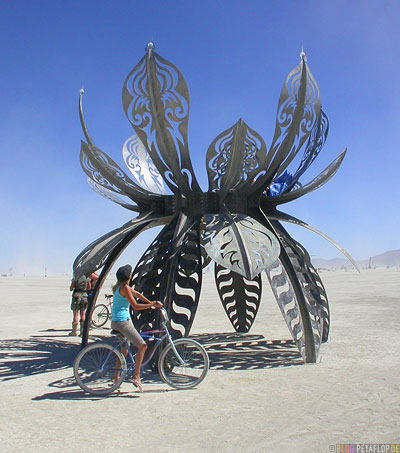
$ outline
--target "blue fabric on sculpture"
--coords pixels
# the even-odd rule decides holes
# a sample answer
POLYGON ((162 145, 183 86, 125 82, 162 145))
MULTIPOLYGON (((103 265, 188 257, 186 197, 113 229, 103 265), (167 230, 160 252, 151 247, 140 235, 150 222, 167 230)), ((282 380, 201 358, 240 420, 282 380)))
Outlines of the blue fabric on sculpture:
POLYGON ((280 195, 285 192, 289 185, 292 181, 293 178, 291 174, 287 171, 286 171, 281 175, 274 181, 270 184, 269 189, 269 196, 276 196, 280 195))

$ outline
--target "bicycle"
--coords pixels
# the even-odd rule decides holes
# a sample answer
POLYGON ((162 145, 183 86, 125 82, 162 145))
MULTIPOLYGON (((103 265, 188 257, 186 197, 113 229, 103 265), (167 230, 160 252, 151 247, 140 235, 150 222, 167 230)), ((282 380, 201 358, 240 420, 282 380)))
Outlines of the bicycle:
POLYGON ((103 327, 111 317, 112 306, 112 302, 113 294, 104 294, 107 301, 107 305, 105 304, 100 304, 96 305, 94 309, 92 314, 91 323, 93 327, 98 328, 103 327))
MULTIPOLYGON (((162 308, 160 312, 162 329, 146 331, 140 334, 146 342, 152 341, 153 345, 148 348, 142 365, 141 370, 148 364, 163 341, 166 340, 168 344, 162 351, 158 360, 158 371, 161 378, 165 383, 177 389, 190 389, 200 384, 207 374, 209 367, 209 358, 207 352, 202 345, 192 339, 184 338, 173 340, 167 328, 168 318, 166 310, 162 308)), ((119 388, 127 376, 132 377, 135 365, 135 359, 130 350, 128 341, 120 333, 116 332, 120 338, 118 345, 114 346, 104 343, 97 343, 89 345, 80 351, 74 362, 74 376, 77 383, 84 391, 97 396, 105 396, 119 388), (128 350, 129 364, 119 349, 122 345, 128 350)))

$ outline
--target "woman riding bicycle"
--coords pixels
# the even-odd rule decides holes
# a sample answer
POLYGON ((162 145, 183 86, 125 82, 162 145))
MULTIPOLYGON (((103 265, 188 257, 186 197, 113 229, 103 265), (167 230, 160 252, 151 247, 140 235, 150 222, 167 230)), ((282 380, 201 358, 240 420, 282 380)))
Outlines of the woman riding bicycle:
MULTIPOLYGON (((147 346, 142 338, 135 328, 130 317, 129 307, 131 306, 136 311, 146 310, 152 308, 160 308, 164 305, 158 301, 151 302, 144 296, 129 286, 129 282, 132 274, 132 266, 126 265, 116 271, 117 282, 112 289, 114 294, 113 298, 112 317, 111 328, 123 334, 126 339, 137 348, 137 352, 135 362, 135 367, 132 382, 140 391, 143 391, 140 376, 140 369, 147 346), (138 303, 135 299, 141 299, 144 303, 138 303)), ((121 352, 126 356, 128 352, 124 347, 121 352)))

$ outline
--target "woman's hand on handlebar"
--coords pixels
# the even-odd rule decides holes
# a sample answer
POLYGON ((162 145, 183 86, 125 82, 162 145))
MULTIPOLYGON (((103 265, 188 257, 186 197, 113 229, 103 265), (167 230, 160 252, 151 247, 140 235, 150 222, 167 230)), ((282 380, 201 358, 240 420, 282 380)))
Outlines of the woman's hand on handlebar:
POLYGON ((154 304, 154 308, 155 308, 159 309, 163 307, 163 304, 159 301, 155 301, 154 304))

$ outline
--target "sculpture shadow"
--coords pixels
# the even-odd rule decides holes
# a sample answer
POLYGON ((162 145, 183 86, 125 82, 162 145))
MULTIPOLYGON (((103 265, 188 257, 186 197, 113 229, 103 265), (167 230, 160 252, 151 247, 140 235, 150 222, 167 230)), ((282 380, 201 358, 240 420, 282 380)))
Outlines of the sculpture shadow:
POLYGON ((241 333, 220 333, 216 334, 205 334, 191 335, 192 338, 202 344, 207 351, 210 359, 210 369, 215 370, 250 370, 301 365, 304 363, 296 345, 293 340, 266 340, 262 335, 258 335, 241 333))
MULTIPOLYGON (((200 342, 206 349, 210 358, 210 368, 214 370, 240 370, 259 369, 304 364, 293 340, 267 340, 261 335, 233 333, 203 334, 191 335, 192 338, 200 342)), ((40 337, 36 336, 28 339, 9 339, 0 341, 0 381, 3 381, 70 368, 72 368, 74 359, 80 348, 80 344, 50 337, 40 337)), ((52 387, 63 388, 75 385, 74 377, 70 377, 48 384, 52 387)), ((148 380, 156 383, 160 382, 158 375, 152 373, 145 376, 148 380)), ((98 335, 91 338, 109 342, 110 338, 98 335)))
POLYGON ((45 338, 41 337, 31 337, 28 339, 9 339, 0 341, 0 381, 6 381, 18 378, 41 374, 72 367, 73 361, 80 348, 79 344, 65 341, 46 336, 45 338))
MULTIPOLYGON (((49 383, 48 385, 56 391, 31 398, 35 401, 45 400, 80 400, 85 399, 94 401, 103 399, 86 394, 78 387, 72 374, 72 367, 75 358, 80 349, 80 344, 47 336, 43 337, 35 336, 28 339, 9 339, 0 341, 0 381, 6 381, 65 369, 69 369, 69 376, 49 383)), ((267 340, 261 335, 233 333, 203 334, 191 335, 191 337, 202 344, 209 354, 211 370, 251 370, 302 365, 303 361, 293 340, 267 340)), ((158 374, 147 370, 143 376, 143 383, 148 384, 164 384, 158 374)), ((131 391, 117 391, 107 397, 137 398, 131 391)), ((91 339, 112 342, 109 336, 95 335, 91 339)), ((174 390, 173 389, 148 389, 148 392, 162 392, 174 390)))

